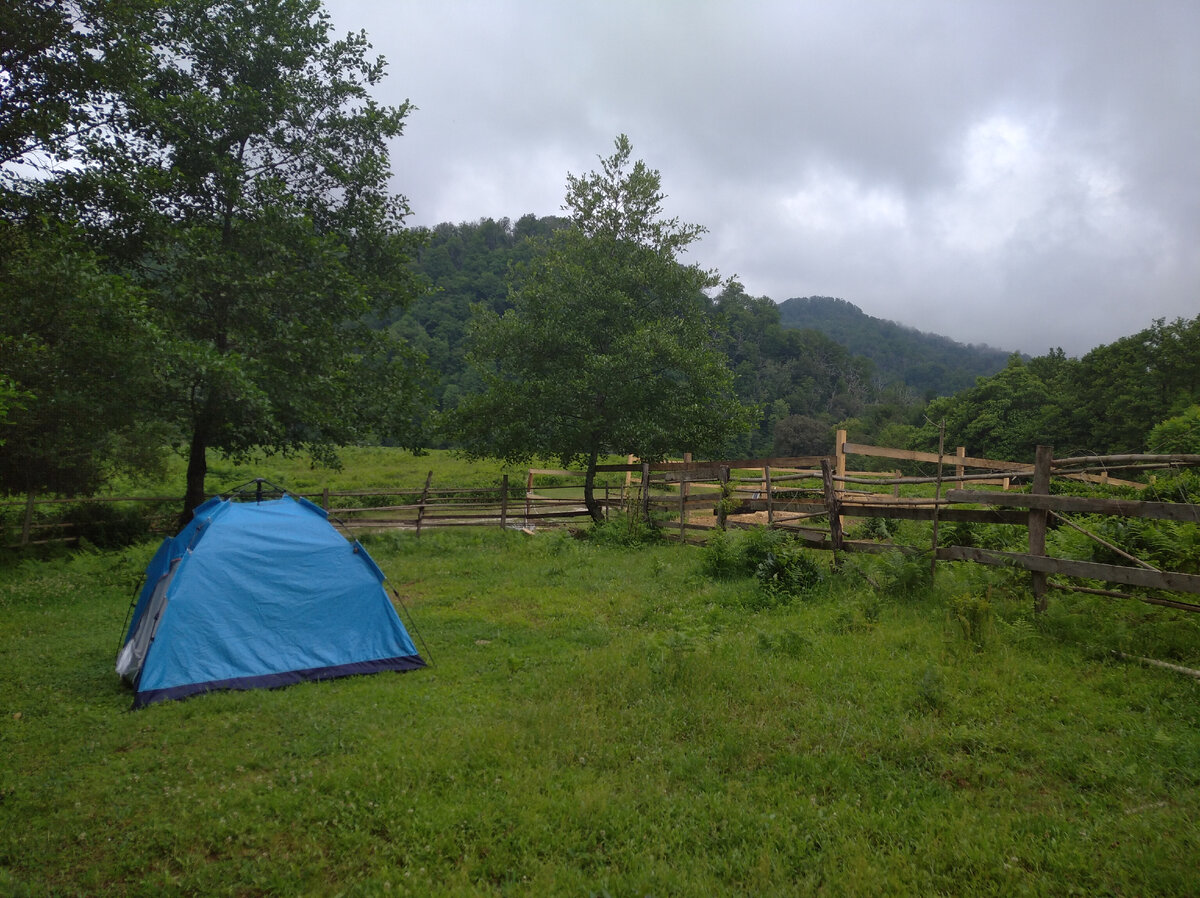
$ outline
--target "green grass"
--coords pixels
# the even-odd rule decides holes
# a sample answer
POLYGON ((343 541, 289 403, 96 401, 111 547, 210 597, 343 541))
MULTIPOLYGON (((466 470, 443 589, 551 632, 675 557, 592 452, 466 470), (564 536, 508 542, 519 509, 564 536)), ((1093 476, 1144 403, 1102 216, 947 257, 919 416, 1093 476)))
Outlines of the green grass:
MULTIPOLYGON (((552 534, 439 531, 368 538, 369 548, 413 611, 435 666, 409 674, 354 678, 269 692, 216 694, 132 712, 111 668, 130 592, 153 547, 26 562, 0 572, 0 894, 384 895, 1033 894, 1195 894, 1200 800, 1200 686, 1190 678, 1113 661, 1109 649, 1182 617, 1055 598, 1048 614, 1034 621, 1026 596, 947 564, 932 589, 902 560, 863 560, 791 603, 765 605, 752 579, 706 577, 702 550, 670 544, 628 550, 552 534)), ((1185 627, 1174 656, 1196 666, 1200 639, 1185 627)))

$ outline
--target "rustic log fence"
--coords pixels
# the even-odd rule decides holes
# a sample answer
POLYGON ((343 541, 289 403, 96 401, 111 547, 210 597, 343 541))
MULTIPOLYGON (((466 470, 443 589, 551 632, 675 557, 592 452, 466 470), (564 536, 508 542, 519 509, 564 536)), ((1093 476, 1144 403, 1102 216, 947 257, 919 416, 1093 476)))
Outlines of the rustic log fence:
MULTIPOLYGON (((1200 505, 1052 494, 1053 479, 1144 490, 1145 482, 1115 478, 1113 474, 1200 466, 1200 455, 1121 455, 1054 458, 1050 447, 1040 447, 1032 463, 970 457, 962 447, 934 453, 852 443, 839 430, 832 455, 757 459, 647 463, 637 461, 599 466, 603 507, 653 520, 667 537, 700 543, 712 529, 764 526, 787 531, 812 548, 838 552, 926 552, 933 568, 939 561, 979 563, 1028 571, 1037 609, 1044 609, 1048 588, 1068 589, 1200 612, 1200 604, 1149 594, 1127 594, 1078 580, 1175 593, 1200 594, 1200 575, 1160 570, 1073 522, 1068 514, 1107 515, 1200 524, 1200 505), (847 522, 875 518, 1024 527, 1029 535, 1027 552, 1004 552, 971 546, 939 545, 936 530, 930 546, 899 546, 887 541, 849 538, 847 522), (1046 529, 1059 525, 1075 528, 1131 564, 1105 564, 1047 556, 1046 529), (851 470, 849 460, 861 458, 935 467, 934 474, 851 470), (932 495, 904 495, 900 492, 931 487, 932 495)), ((581 497, 584 472, 553 469, 528 469, 523 483, 504 475, 496 487, 436 487, 430 471, 422 489, 299 492, 351 528, 421 530, 449 526, 494 526, 531 531, 536 527, 582 525, 589 519, 581 497)), ((53 498, 0 504, 0 508, 22 507, 19 545, 69 540, 73 537, 61 522, 35 522, 34 506, 78 501, 53 498)), ((173 509, 177 496, 90 499, 97 503, 133 503, 173 509)), ((170 529, 172 515, 162 514, 163 532, 170 529)))

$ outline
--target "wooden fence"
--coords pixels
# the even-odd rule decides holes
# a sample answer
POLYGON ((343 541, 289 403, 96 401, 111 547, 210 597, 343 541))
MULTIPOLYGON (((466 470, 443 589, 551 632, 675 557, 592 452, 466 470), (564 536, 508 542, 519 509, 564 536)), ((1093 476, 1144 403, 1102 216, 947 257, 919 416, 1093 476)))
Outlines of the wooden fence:
MULTIPOLYGON (((1145 482, 1117 478, 1113 475, 1200 465, 1200 456, 1113 455, 1055 459, 1050 448, 1040 447, 1032 463, 971 457, 960 447, 951 454, 903 450, 852 443, 839 430, 831 456, 675 462, 602 465, 598 471, 610 481, 596 490, 604 510, 619 508, 655 520, 666 535, 695 543, 714 528, 765 526, 787 530, 813 548, 839 552, 924 552, 934 569, 939 561, 964 561, 1027 570, 1038 609, 1044 608, 1047 589, 1054 586, 1200 612, 1200 604, 1149 594, 1127 594, 1074 581, 1080 580, 1177 593, 1200 594, 1200 575, 1159 570, 1070 520, 1069 514, 1108 515, 1200 524, 1200 505, 1052 494, 1053 479, 1143 489, 1145 482), (1000 524, 1027 529, 1027 552, 1003 552, 969 546, 939 545, 939 526, 958 523, 1000 524), (929 546, 898 546, 887 541, 847 538, 848 523, 874 518, 931 521, 932 537, 929 546), (1103 564, 1047 556, 1046 535, 1049 526, 1069 526, 1081 531, 1130 564, 1103 564), (923 474, 852 470, 850 462, 862 458, 925 467, 923 474)), ((581 498, 583 472, 530 468, 522 484, 505 475, 496 487, 472 488, 434 486, 431 471, 422 489, 335 491, 302 494, 352 529, 423 529, 448 526, 496 526, 527 530, 547 526, 578 525, 589 520, 581 498)), ((73 535, 60 523, 34 524, 34 499, 24 503, 20 544, 61 541, 73 535)), ((91 501, 135 503, 174 509, 178 497, 134 497, 91 501)), ((170 530, 171 514, 164 514, 161 530, 170 530)), ((68 500, 46 499, 35 504, 61 503, 68 500)))
MULTIPOLYGON (((1147 483, 1115 478, 1113 474, 1200 466, 1200 455, 1125 455, 1054 458, 1050 447, 1040 447, 1032 464, 969 457, 961 447, 952 454, 910 451, 850 443, 839 430, 832 456, 710 462, 681 462, 642 467, 644 507, 655 510, 666 531, 688 541, 695 532, 720 527, 764 526, 786 529, 814 548, 837 552, 924 552, 934 569, 938 561, 966 561, 1029 571, 1037 609, 1044 609, 1047 589, 1051 586, 1200 612, 1200 604, 1149 594, 1132 595, 1070 581, 1083 580, 1178 593, 1200 594, 1200 575, 1160 570, 1071 521, 1070 514, 1107 515, 1200 524, 1200 505, 1051 494, 1054 478, 1082 483, 1144 489, 1147 483), (939 525, 955 523, 986 523, 1026 528, 1028 552, 1001 552, 976 547, 939 545, 939 525), (900 546, 876 540, 853 540, 846 537, 847 521, 875 518, 931 521, 932 543, 926 547, 900 546), (1105 564, 1052 557, 1046 554, 1046 533, 1049 525, 1073 527, 1131 564, 1105 564), (849 460, 858 456, 934 466, 934 473, 906 477, 900 472, 850 471, 849 460), (932 495, 901 497, 901 487, 933 486, 932 495)), ((604 466, 602 470, 619 470, 624 466, 604 466)))

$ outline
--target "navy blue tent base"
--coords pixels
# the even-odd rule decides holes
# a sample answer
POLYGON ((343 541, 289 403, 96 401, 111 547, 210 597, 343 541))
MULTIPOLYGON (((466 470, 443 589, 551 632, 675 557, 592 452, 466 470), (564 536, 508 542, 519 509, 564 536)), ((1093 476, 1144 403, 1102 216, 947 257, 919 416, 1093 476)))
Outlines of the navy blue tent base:
POLYGON ((401 657, 359 662, 331 667, 296 670, 280 673, 250 677, 241 677, 138 692, 133 703, 134 710, 162 701, 183 699, 192 696, 212 692, 280 688, 308 681, 318 681, 390 671, 403 672, 423 668, 427 664, 418 654, 401 657))

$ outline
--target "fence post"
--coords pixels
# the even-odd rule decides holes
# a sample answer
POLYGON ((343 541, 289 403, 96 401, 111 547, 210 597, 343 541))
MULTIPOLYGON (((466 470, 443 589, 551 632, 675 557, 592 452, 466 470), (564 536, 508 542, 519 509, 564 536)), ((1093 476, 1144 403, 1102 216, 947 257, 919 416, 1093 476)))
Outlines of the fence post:
POLYGON ((433 474, 432 470, 428 472, 420 502, 418 509, 418 513, 416 523, 416 534, 419 538, 423 518, 425 513, 431 479, 433 474))
MULTIPOLYGON (((831 535, 831 544, 834 567, 838 566, 837 552, 843 548, 843 537, 842 524, 840 516, 840 502, 836 491, 829 459, 823 458, 821 462, 825 502, 829 518, 831 535)), ((839 441, 839 445, 844 441, 839 441)))
POLYGON ((730 468, 727 466, 720 466, 718 474, 718 481, 720 485, 719 498, 717 509, 718 525, 719 529, 726 530, 727 511, 726 502, 729 493, 728 486, 730 478, 730 468))
MULTIPOLYGON (((680 484, 679 501, 679 525, 680 541, 683 542, 686 538, 686 520, 687 508, 686 501, 687 497, 686 488, 686 480, 681 480, 680 484)), ((686 478, 686 471, 684 475, 686 478)))
POLYGON ((693 456, 691 452, 685 452, 683 456, 683 460, 685 464, 685 478, 680 482, 681 502, 681 541, 685 535, 684 519, 687 513, 687 504, 690 497, 690 482, 686 476, 686 472, 688 471, 693 460, 693 456))
POLYGON ((323 487, 322 500, 322 508, 327 511, 330 509, 330 490, 328 486, 323 487))
POLYGON ((501 494, 501 514, 500 516, 502 529, 507 529, 508 491, 509 479, 507 473, 502 475, 501 494))
POLYGON ((939 523, 944 455, 945 419, 940 422, 939 429, 938 458, 933 512, 932 529, 931 569, 931 579, 936 575, 939 523))
MULTIPOLYGON (((834 452, 835 463, 834 474, 839 477, 845 477, 847 468, 845 449, 845 444, 847 440, 847 431, 843 429, 836 430, 835 441, 835 454, 834 452)), ((839 494, 843 487, 835 486, 839 494)), ((839 485, 843 481, 838 481, 839 485)))
POLYGON ((650 498, 649 494, 650 480, 650 467, 649 463, 643 461, 641 466, 642 494, 641 508, 643 520, 649 524, 650 519, 650 498))
POLYGON ((765 493, 767 512, 767 520, 768 528, 772 527, 774 522, 773 515, 772 485, 771 482, 771 470, 769 465, 764 465, 763 469, 765 493))
MULTIPOLYGON (((1038 445, 1036 451, 1034 473, 1031 489, 1031 495, 1045 495, 1050 493, 1050 476, 1053 453, 1052 447, 1038 445)), ((1028 519, 1029 555, 1044 556, 1048 513, 1046 509, 1030 509, 1028 519)), ((1035 600, 1035 611, 1040 613, 1046 610, 1047 573, 1043 572, 1032 572, 1032 588, 1035 600)))
POLYGON ((29 544, 31 538, 32 522, 34 512, 35 498, 36 493, 34 489, 30 489, 27 494, 27 499, 22 522, 21 545, 25 546, 29 544))
POLYGON ((958 478, 956 482, 956 488, 960 490, 964 488, 964 484, 961 478, 964 477, 965 469, 961 459, 965 458, 966 450, 963 446, 956 447, 956 457, 960 460, 956 466, 956 477, 958 478))

